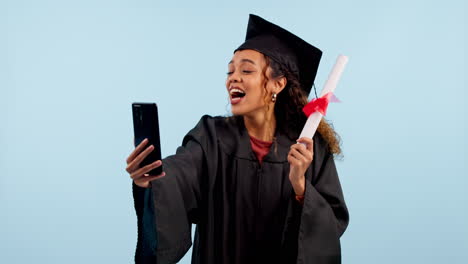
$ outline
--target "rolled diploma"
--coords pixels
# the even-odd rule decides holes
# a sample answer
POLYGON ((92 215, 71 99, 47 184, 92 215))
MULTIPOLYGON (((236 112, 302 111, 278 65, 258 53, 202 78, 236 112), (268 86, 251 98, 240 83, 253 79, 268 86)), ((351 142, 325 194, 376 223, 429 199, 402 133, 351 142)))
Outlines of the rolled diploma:
MULTIPOLYGON (((348 57, 343 55, 339 55, 335 64, 330 73, 322 91, 320 97, 321 97, 330 92, 334 92, 335 89, 343 71, 347 62, 348 62, 348 57)), ((323 115, 319 112, 313 112, 308 118, 300 135, 300 137, 306 137, 313 138, 314 135, 321 120, 323 115)))

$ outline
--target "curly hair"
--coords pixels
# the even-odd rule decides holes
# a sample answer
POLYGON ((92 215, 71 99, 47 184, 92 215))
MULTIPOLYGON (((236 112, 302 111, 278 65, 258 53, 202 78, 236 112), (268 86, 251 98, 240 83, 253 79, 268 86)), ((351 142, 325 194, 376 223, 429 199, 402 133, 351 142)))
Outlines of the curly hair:
MULTIPOLYGON (((266 66, 264 71, 263 71, 265 84, 264 86, 266 90, 266 82, 271 78, 276 78, 284 76, 287 80, 286 87, 278 94, 274 108, 274 112, 277 123, 277 129, 288 136, 292 140, 296 140, 299 136, 307 118, 301 109, 308 103, 308 98, 301 86, 301 85, 297 77, 287 69, 265 55, 266 66), (270 76, 267 76, 266 71, 269 66, 271 70, 270 76)), ((340 145, 341 143, 341 139, 330 124, 323 118, 322 119, 317 129, 317 130, 327 143, 330 152, 336 156, 342 154, 340 145)))

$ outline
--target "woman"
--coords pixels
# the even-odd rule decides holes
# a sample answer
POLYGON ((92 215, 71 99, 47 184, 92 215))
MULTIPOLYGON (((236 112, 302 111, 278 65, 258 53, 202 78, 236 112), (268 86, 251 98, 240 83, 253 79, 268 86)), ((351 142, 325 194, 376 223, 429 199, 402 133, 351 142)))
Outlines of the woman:
POLYGON ((174 263, 180 260, 191 245, 191 224, 197 224, 191 263, 339 263, 341 258, 339 239, 348 225, 348 213, 343 197, 333 158, 340 150, 335 133, 323 120, 314 138, 297 138, 306 119, 302 111, 314 80, 322 52, 289 32, 257 16, 250 15, 246 40, 235 52, 228 66, 229 71, 226 82, 232 108, 233 117, 202 117, 198 124, 186 135, 176 154, 141 168, 138 164, 154 149, 144 141, 127 158, 127 171, 132 179, 136 212, 138 219, 138 239, 135 262, 162 263, 174 263), (146 173, 163 164, 164 172, 160 175, 147 175, 146 173))

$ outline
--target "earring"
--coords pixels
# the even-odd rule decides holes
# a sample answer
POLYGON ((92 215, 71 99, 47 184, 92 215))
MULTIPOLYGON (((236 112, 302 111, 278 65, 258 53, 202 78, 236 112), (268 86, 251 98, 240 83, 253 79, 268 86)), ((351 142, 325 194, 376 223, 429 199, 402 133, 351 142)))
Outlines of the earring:
POLYGON ((271 99, 272 102, 276 102, 277 94, 275 93, 273 93, 271 99))

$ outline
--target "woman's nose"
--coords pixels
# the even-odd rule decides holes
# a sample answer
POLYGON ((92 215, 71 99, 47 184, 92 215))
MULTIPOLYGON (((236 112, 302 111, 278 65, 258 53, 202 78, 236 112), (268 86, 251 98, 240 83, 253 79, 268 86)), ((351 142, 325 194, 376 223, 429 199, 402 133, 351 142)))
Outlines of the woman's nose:
POLYGON ((240 75, 236 72, 238 71, 235 71, 233 72, 229 75, 228 80, 230 82, 239 82, 240 80, 240 75))

